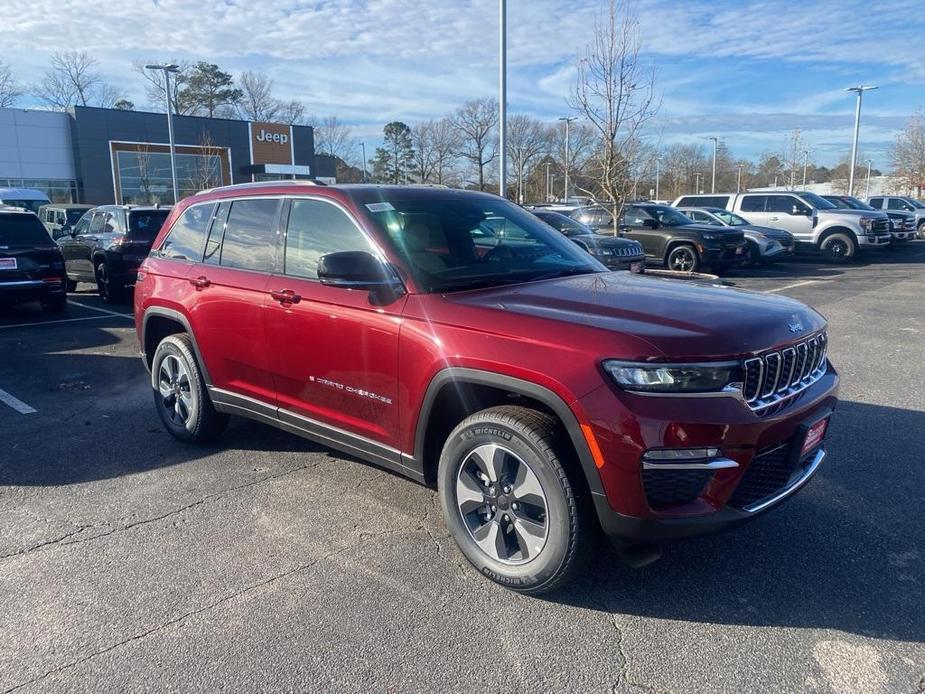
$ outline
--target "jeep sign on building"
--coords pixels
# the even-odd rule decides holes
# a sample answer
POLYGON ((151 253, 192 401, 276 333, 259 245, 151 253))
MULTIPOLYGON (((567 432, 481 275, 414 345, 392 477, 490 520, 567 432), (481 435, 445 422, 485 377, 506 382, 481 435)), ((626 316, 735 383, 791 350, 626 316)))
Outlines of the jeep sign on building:
MULTIPOLYGON (((55 201, 99 204, 128 203, 172 205, 173 201, 169 143, 166 114, 83 107, 76 107, 60 113, 6 108, 0 109, 0 186, 39 188, 55 201)), ((201 190, 227 184, 265 180, 319 178, 332 182, 335 168, 333 158, 314 154, 313 127, 186 116, 174 116, 177 181, 181 198, 201 190)))

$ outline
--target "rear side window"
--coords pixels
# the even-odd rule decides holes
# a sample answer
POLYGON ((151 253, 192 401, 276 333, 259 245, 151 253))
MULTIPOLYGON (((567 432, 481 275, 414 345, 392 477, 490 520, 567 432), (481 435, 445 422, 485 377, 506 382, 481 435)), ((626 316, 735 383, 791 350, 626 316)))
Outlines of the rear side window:
POLYGON ((687 196, 680 199, 676 207, 715 207, 726 208, 729 200, 729 196, 687 196))
POLYGON ((794 206, 804 207, 802 204, 798 204, 796 200, 788 196, 773 195, 768 197, 767 211, 770 212, 787 213, 791 213, 794 206))
POLYGON ((202 259, 204 245, 215 206, 214 204, 193 205, 187 209, 173 225, 159 252, 161 257, 198 262, 202 259))
POLYGON ((743 196, 740 210, 744 212, 761 212, 765 211, 765 207, 768 196, 758 195, 743 196))
POLYGON ((875 198, 870 199, 868 204, 873 207, 877 209, 882 209, 883 203, 883 198, 875 198))
POLYGON ((150 211, 129 212, 129 235, 134 238, 152 240, 156 237, 167 218, 168 214, 168 210, 154 210, 150 211))
POLYGON ((275 252, 276 232, 274 223, 279 202, 277 199, 254 199, 250 200, 237 200, 232 202, 225 227, 220 255, 220 265, 234 268, 265 272, 273 271, 275 252))
POLYGON ((303 200, 292 200, 290 211, 286 241, 285 274, 310 279, 317 279, 317 266, 320 258, 329 253, 344 251, 368 251, 373 250, 369 242, 346 213, 332 204, 316 200, 303 200))
POLYGON ((52 244, 49 234, 37 216, 28 214, 2 213, 0 217, 0 246, 27 246, 40 245, 47 246, 52 244))

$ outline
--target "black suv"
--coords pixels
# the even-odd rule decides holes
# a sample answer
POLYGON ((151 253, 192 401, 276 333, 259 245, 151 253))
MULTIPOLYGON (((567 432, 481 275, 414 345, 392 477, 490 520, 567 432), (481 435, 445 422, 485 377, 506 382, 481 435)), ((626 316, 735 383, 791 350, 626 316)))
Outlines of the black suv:
POLYGON ((686 272, 695 272, 708 266, 715 271, 721 271, 744 262, 746 243, 743 231, 696 223, 677 209, 669 206, 646 203, 632 203, 624 206, 619 219, 620 235, 640 242, 648 260, 664 264, 671 270, 686 272))
POLYGON ((168 215, 171 208, 147 207, 124 205, 107 205, 94 208, 84 214, 68 234, 57 241, 65 258, 68 291, 74 291, 78 282, 95 282, 103 300, 111 303, 121 301, 128 285, 134 284, 138 267, 150 251, 151 245, 168 215))
POLYGON ((560 213, 539 208, 531 210, 534 215, 564 235, 593 256, 611 270, 629 270, 635 272, 645 272, 645 255, 639 242, 596 232, 572 218, 560 213))
POLYGON ((61 253, 35 213, 23 210, 0 209, 0 308, 38 300, 46 312, 57 313, 64 311, 66 307, 66 294, 64 290, 64 261, 61 253))

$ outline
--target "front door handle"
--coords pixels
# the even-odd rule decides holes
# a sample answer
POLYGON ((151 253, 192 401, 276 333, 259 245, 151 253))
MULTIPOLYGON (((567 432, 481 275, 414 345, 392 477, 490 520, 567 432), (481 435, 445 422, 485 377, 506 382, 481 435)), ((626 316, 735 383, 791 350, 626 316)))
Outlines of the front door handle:
POLYGON ((292 290, 288 289, 284 289, 282 290, 272 290, 270 293, 272 298, 282 304, 296 304, 300 302, 302 298, 301 296, 292 290))
POLYGON ((200 277, 192 278, 188 281, 198 289, 203 289, 211 285, 211 281, 207 277, 203 276, 198 276, 200 277))
POLYGON ((769 219, 769 221, 775 221, 773 222, 779 221, 780 218, 777 216, 771 216, 767 219, 769 219))

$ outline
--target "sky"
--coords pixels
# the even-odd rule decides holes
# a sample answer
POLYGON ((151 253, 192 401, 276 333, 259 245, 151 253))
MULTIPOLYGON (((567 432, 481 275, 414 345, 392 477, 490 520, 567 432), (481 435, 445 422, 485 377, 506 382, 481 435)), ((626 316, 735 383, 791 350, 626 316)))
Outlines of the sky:
MULTIPOLYGON (((85 49, 98 59, 100 70, 140 108, 147 106, 141 80, 130 68, 132 60, 208 60, 234 73, 249 69, 266 72, 274 79, 278 98, 302 100, 310 114, 339 116, 369 148, 379 143, 382 125, 392 120, 413 121, 443 116, 467 99, 498 95, 498 0, 105 0, 5 0, 0 37, 0 57, 24 84, 39 80, 54 50, 85 49)), ((817 165, 834 165, 850 151, 856 97, 843 89, 860 83, 880 86, 864 96, 860 152, 878 168, 888 168, 888 147, 911 114, 925 108, 925 4, 918 0, 636 0, 644 62, 654 68, 661 107, 650 136, 655 144, 690 143, 708 145, 706 137, 719 136, 735 157, 754 158, 764 151, 781 151, 790 132, 799 127, 817 165)), ((606 0, 508 0, 508 109, 550 120, 572 114, 566 100, 575 81, 577 57, 592 39, 594 22, 606 0)), ((34 105, 27 97, 19 105, 34 105)))

